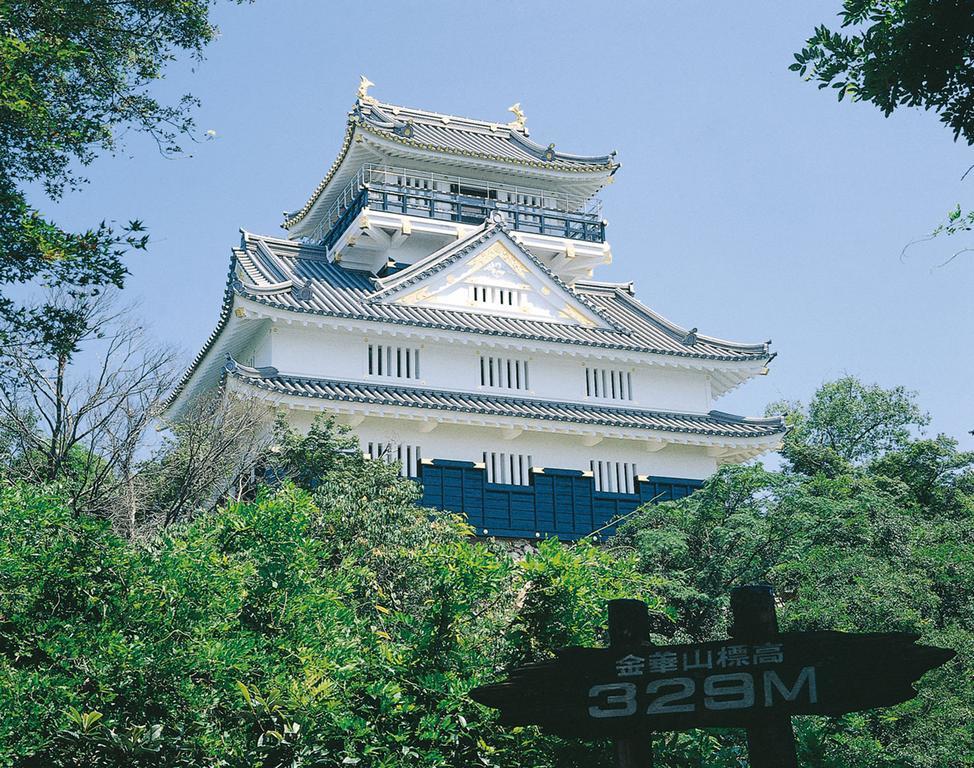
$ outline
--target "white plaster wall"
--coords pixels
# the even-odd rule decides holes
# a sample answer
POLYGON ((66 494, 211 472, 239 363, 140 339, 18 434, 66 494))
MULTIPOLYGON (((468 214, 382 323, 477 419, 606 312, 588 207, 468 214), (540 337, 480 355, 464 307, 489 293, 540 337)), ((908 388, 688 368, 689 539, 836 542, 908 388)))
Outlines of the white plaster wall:
MULTIPOLYGON (((623 405, 652 409, 706 414, 711 408, 709 383, 705 372, 678 371, 655 366, 614 365, 603 361, 588 361, 592 367, 631 371, 633 378, 633 401, 616 401, 585 397, 585 358, 517 352, 491 348, 488 338, 482 346, 421 343, 378 335, 346 334, 316 329, 279 325, 272 328, 271 339, 258 345, 256 359, 258 365, 273 365, 285 374, 367 381, 367 347, 369 343, 418 347, 421 352, 420 379, 405 381, 410 385, 470 392, 491 392, 548 399, 623 405), (480 383, 480 354, 528 360, 530 389, 526 390, 503 390, 482 387, 480 383)), ((391 383, 397 380, 386 377, 376 377, 370 380, 391 383)))
POLYGON ((254 365, 258 367, 268 366, 272 365, 273 355, 272 344, 277 335, 269 332, 260 337, 253 353, 254 365))
MULTIPOLYGON (((579 436, 524 431, 515 439, 505 440, 501 430, 496 428, 444 424, 427 433, 420 432, 420 424, 416 421, 370 417, 353 429, 363 447, 370 441, 400 443, 419 446, 424 459, 445 459, 480 462, 485 451, 531 455, 533 466, 588 471, 592 460, 635 463, 638 474, 694 479, 705 479, 716 470, 716 459, 708 456, 704 447, 671 445, 651 453, 640 442, 618 439, 607 439, 594 446, 586 447, 579 436)), ((298 429, 307 429, 316 414, 305 411, 291 411, 291 421, 298 429)))
POLYGON ((272 330, 274 337, 272 365, 284 374, 363 380, 367 359, 365 341, 361 335, 343 334, 315 329, 287 326, 278 324, 272 330))
POLYGON ((381 256, 380 263, 384 263, 390 259, 401 263, 412 264, 428 256, 449 242, 449 238, 417 234, 406 238, 399 247, 384 250, 380 252, 381 256))

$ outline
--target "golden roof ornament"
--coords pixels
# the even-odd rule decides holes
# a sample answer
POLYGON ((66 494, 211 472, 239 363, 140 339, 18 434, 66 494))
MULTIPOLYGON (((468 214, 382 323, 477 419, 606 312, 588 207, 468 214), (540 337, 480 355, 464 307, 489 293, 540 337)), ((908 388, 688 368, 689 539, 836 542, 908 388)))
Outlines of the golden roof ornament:
POLYGON ((369 96, 368 91, 369 88, 376 85, 364 75, 361 75, 357 93, 358 100, 364 102, 373 102, 375 101, 374 97, 369 96))
POLYGON ((519 102, 508 108, 508 111, 514 114, 515 119, 508 124, 509 127, 520 132, 526 133, 526 118, 519 102))

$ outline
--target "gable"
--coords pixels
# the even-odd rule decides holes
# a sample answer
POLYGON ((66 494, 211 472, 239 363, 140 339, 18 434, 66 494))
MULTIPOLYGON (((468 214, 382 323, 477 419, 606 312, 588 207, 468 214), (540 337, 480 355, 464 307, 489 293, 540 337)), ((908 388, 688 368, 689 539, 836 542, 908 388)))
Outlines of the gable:
POLYGON ((503 229, 496 229, 486 237, 482 234, 468 242, 457 243, 408 269, 388 281, 372 299, 383 303, 495 315, 596 328, 615 328, 608 319, 576 294, 521 247, 503 229))

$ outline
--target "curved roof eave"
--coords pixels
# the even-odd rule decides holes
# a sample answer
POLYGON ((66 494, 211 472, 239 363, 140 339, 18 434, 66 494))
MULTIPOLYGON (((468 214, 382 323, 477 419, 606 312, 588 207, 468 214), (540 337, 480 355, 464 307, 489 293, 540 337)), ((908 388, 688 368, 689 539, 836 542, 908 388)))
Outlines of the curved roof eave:
POLYGON ((348 402, 433 411, 454 411, 541 421, 565 421, 585 426, 617 427, 668 433, 680 433, 747 441, 780 437, 786 430, 782 417, 750 418, 714 411, 704 414, 697 414, 595 405, 508 396, 484 395, 399 385, 365 384, 335 380, 282 375, 275 369, 252 369, 241 366, 231 359, 225 369, 226 373, 253 387, 284 396, 348 402))
POLYGON ((750 363, 764 361, 771 355, 757 354, 746 356, 727 356, 692 353, 679 353, 668 350, 656 350, 627 345, 615 344, 607 341, 595 344, 579 340, 570 340, 564 339, 554 340, 541 336, 503 331, 468 328, 432 322, 397 318, 385 318, 379 319, 349 312, 343 312, 282 305, 258 294, 248 292, 245 285, 235 291, 240 297, 261 305, 273 308, 284 313, 292 313, 359 321, 379 325, 393 325, 468 333, 479 335, 522 339, 539 342, 577 346, 695 360, 740 363, 750 363))
MULTIPOLYGON (((401 136, 392 131, 387 131, 359 121, 356 125, 366 132, 383 139, 430 152, 437 152, 447 155, 467 157, 497 162, 503 164, 529 167, 550 171, 560 171, 572 174, 602 174, 611 175, 620 165, 608 156, 596 158, 594 162, 588 162, 591 158, 579 157, 576 162, 565 162, 573 158, 567 155, 560 155, 550 161, 539 158, 534 160, 506 157, 488 153, 423 143, 412 138, 401 136)), ((532 153, 537 145, 532 143, 530 147, 532 153)))
POLYGON ((233 286, 236 259, 232 256, 228 273, 220 312, 216 326, 204 343, 202 347, 175 385, 172 391, 163 404, 163 411, 167 412, 177 403, 199 366, 209 354, 219 339, 229 322, 236 293, 233 286))
POLYGON ((373 130, 367 127, 360 127, 353 143, 364 143, 376 151, 390 154, 397 150, 402 157, 411 157, 418 161, 446 164, 456 167, 458 157, 477 169, 509 174, 515 172, 538 183, 545 179, 577 184, 598 184, 596 191, 605 185, 607 180, 621 167, 618 163, 603 166, 589 167, 541 161, 510 159, 485 153, 449 148, 403 139, 397 135, 373 130))
MULTIPOLYGON (((555 172, 570 178, 586 175, 602 175, 608 178, 616 172, 621 165, 614 159, 614 154, 591 157, 558 152, 549 162, 540 157, 536 160, 526 160, 470 151, 457 148, 426 144, 397 134, 391 126, 388 130, 370 123, 367 119, 357 114, 361 104, 349 114, 342 145, 335 160, 324 177, 301 208, 294 212, 286 213, 281 227, 288 230, 298 224, 309 214, 344 162, 355 138, 356 128, 379 139, 427 152, 433 152, 448 157, 469 157, 506 166, 518 166, 540 171, 555 172)), ((543 153, 549 149, 537 144, 515 131, 510 131, 510 138, 533 153, 543 153)), ((431 116, 444 117, 433 113, 425 113, 431 116)))
POLYGON ((464 240, 450 244, 390 278, 378 279, 357 271, 347 271, 321 258, 321 248, 286 240, 245 235, 245 248, 233 253, 248 276, 247 257, 259 261, 261 256, 271 261, 282 260, 278 268, 268 265, 266 270, 270 277, 244 276, 240 290, 242 297, 284 312, 444 330, 620 350, 682 358, 765 364, 771 359, 768 348, 770 342, 757 344, 721 341, 686 330, 658 314, 634 298, 631 284, 577 281, 574 290, 562 285, 583 304, 593 308, 594 316, 604 315, 610 322, 604 327, 591 328, 594 336, 560 332, 567 326, 553 325, 559 333, 551 334, 548 326, 509 318, 503 323, 482 323, 482 315, 440 308, 418 313, 402 306, 395 312, 376 312, 375 307, 389 307, 380 301, 404 282, 426 274, 428 269, 462 254, 464 249, 504 228, 500 223, 487 222, 464 240), (275 293, 257 289, 267 283, 281 280, 297 271, 303 275, 301 279, 310 295, 303 298, 286 292, 275 293), (300 268, 290 261, 301 259, 303 251, 308 251, 309 260, 300 268))
POLYGON ((323 178, 316 187, 307 201, 298 211, 286 214, 281 227, 288 230, 303 219, 310 211, 341 166, 345 159, 352 144, 355 126, 354 120, 350 112, 342 144, 338 155, 323 178))
MULTIPOLYGON (((676 324, 651 309, 626 290, 620 287, 616 287, 616 294, 637 311, 669 330, 676 335, 688 336, 691 331, 676 324)), ((760 342, 756 343, 738 342, 723 339, 694 332, 696 339, 705 342, 753 353, 756 356, 770 357, 769 342, 760 342)))
POLYGON ((442 126, 484 135, 500 136, 517 144, 542 160, 545 153, 551 152, 552 160, 570 161, 596 166, 619 165, 614 162, 615 151, 604 155, 581 155, 555 150, 554 144, 544 146, 530 139, 526 127, 520 128, 511 122, 507 124, 435 112, 379 102, 375 98, 357 102, 356 108, 364 123, 387 132, 405 129, 414 120, 429 126, 442 126))

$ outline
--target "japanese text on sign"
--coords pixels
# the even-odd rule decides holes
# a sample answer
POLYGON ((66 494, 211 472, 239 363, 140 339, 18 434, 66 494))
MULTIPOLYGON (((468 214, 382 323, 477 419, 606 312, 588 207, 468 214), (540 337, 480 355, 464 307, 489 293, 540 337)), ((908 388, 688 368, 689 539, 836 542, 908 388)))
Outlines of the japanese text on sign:
POLYGON ((738 668, 784 663, 783 646, 778 643, 763 643, 755 645, 736 644, 723 646, 716 649, 695 649, 680 653, 665 651, 649 653, 644 656, 630 654, 618 660, 615 665, 618 677, 640 677, 647 674, 654 675, 683 671, 738 668))

